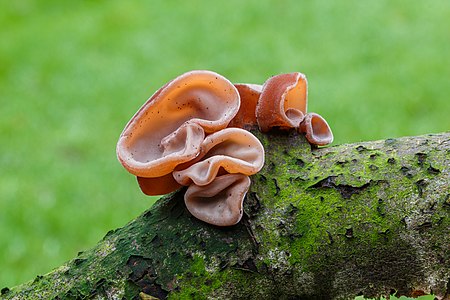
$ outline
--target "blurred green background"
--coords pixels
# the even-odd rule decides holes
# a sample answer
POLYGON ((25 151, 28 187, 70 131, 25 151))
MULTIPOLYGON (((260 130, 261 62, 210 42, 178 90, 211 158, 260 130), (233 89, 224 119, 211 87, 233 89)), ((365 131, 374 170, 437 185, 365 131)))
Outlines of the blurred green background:
POLYGON ((107 231, 124 225, 151 205, 155 199, 141 195, 134 178, 123 169, 115 158, 115 144, 125 124, 145 100, 158 88, 173 77, 191 69, 211 69, 236 82, 262 83, 270 75, 300 70, 307 75, 309 83, 309 110, 322 114, 331 125, 335 136, 335 144, 446 131, 450 130, 450 1, 361 1, 357 0, 339 1, 187 1, 0 1, 0 287, 15 285, 47 272, 95 244, 107 231))

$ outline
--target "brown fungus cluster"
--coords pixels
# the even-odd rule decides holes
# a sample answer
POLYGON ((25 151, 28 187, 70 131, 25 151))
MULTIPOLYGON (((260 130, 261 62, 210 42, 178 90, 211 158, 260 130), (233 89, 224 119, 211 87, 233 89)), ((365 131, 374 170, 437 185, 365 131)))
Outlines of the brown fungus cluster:
POLYGON ((205 222, 219 226, 230 226, 239 222, 243 213, 243 202, 251 182, 249 176, 258 172, 264 166, 264 148, 257 138, 244 128, 259 127, 263 133, 277 127, 284 130, 294 128, 304 133, 310 144, 325 145, 331 143, 333 137, 329 126, 322 117, 314 113, 307 113, 307 78, 301 73, 283 74, 269 78, 264 85, 250 84, 233 84, 221 75, 210 71, 192 71, 181 75, 161 87, 138 111, 127 124, 120 137, 117 146, 117 157, 128 172, 136 176, 142 192, 148 195, 163 195, 174 191, 183 186, 188 186, 184 197, 186 206, 192 215, 205 222))

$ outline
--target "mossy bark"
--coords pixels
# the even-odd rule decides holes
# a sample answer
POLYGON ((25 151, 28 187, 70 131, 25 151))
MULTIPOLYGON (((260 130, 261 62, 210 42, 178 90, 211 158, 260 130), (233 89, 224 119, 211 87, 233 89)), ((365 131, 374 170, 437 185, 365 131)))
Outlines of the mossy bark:
POLYGON ((440 298, 449 298, 450 278, 450 133, 350 144, 327 148, 313 149, 301 135, 275 133, 267 135, 254 132, 266 148, 266 162, 263 170, 252 178, 252 185, 245 201, 245 216, 235 227, 219 228, 204 223, 191 216, 184 206, 182 190, 161 198, 154 206, 124 227, 111 231, 92 249, 79 254, 76 258, 50 273, 15 288, 2 290, 2 299, 137 299, 153 296, 162 299, 350 299, 358 295, 373 297, 395 292, 399 295, 418 295, 431 292, 440 298))

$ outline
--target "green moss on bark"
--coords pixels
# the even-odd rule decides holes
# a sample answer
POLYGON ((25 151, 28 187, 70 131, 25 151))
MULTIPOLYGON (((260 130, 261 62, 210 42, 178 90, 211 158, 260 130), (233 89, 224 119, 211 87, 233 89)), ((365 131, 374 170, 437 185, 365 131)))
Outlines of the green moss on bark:
POLYGON ((238 225, 227 228, 219 228, 204 223, 192 217, 184 206, 182 190, 162 198, 148 211, 122 228, 109 232, 99 244, 58 269, 31 282, 3 292, 4 299, 44 299, 103 298, 138 299, 140 291, 161 299, 206 299, 317 298, 350 298, 358 294, 374 297, 394 291, 407 295, 418 289, 444 296, 450 277, 450 255, 448 247, 450 221, 450 175, 450 134, 352 144, 320 149, 312 148, 301 135, 276 133, 267 135, 255 132, 267 150, 265 166, 261 172, 252 177, 252 185, 245 201, 245 216, 238 225))

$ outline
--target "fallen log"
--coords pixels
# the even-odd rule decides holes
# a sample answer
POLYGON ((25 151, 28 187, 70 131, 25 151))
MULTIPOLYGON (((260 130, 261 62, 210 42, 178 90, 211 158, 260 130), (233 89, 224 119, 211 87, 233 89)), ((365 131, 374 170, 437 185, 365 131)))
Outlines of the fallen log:
MULTIPOLYGON (((358 295, 373 297, 392 294, 414 296, 431 293, 440 299, 450 299, 450 133, 439 134, 348 144, 326 148, 312 148, 302 135, 278 133, 262 134, 254 130, 266 150, 266 160, 263 170, 252 177, 252 185, 245 199, 243 220, 235 226, 223 228, 206 224, 191 216, 183 204, 184 188, 161 198, 155 205, 124 227, 111 231, 95 246, 53 271, 12 289, 4 288, 1 292, 2 299, 287 299, 351 299, 358 295)), ((133 199, 123 199, 132 205, 133 199)))

